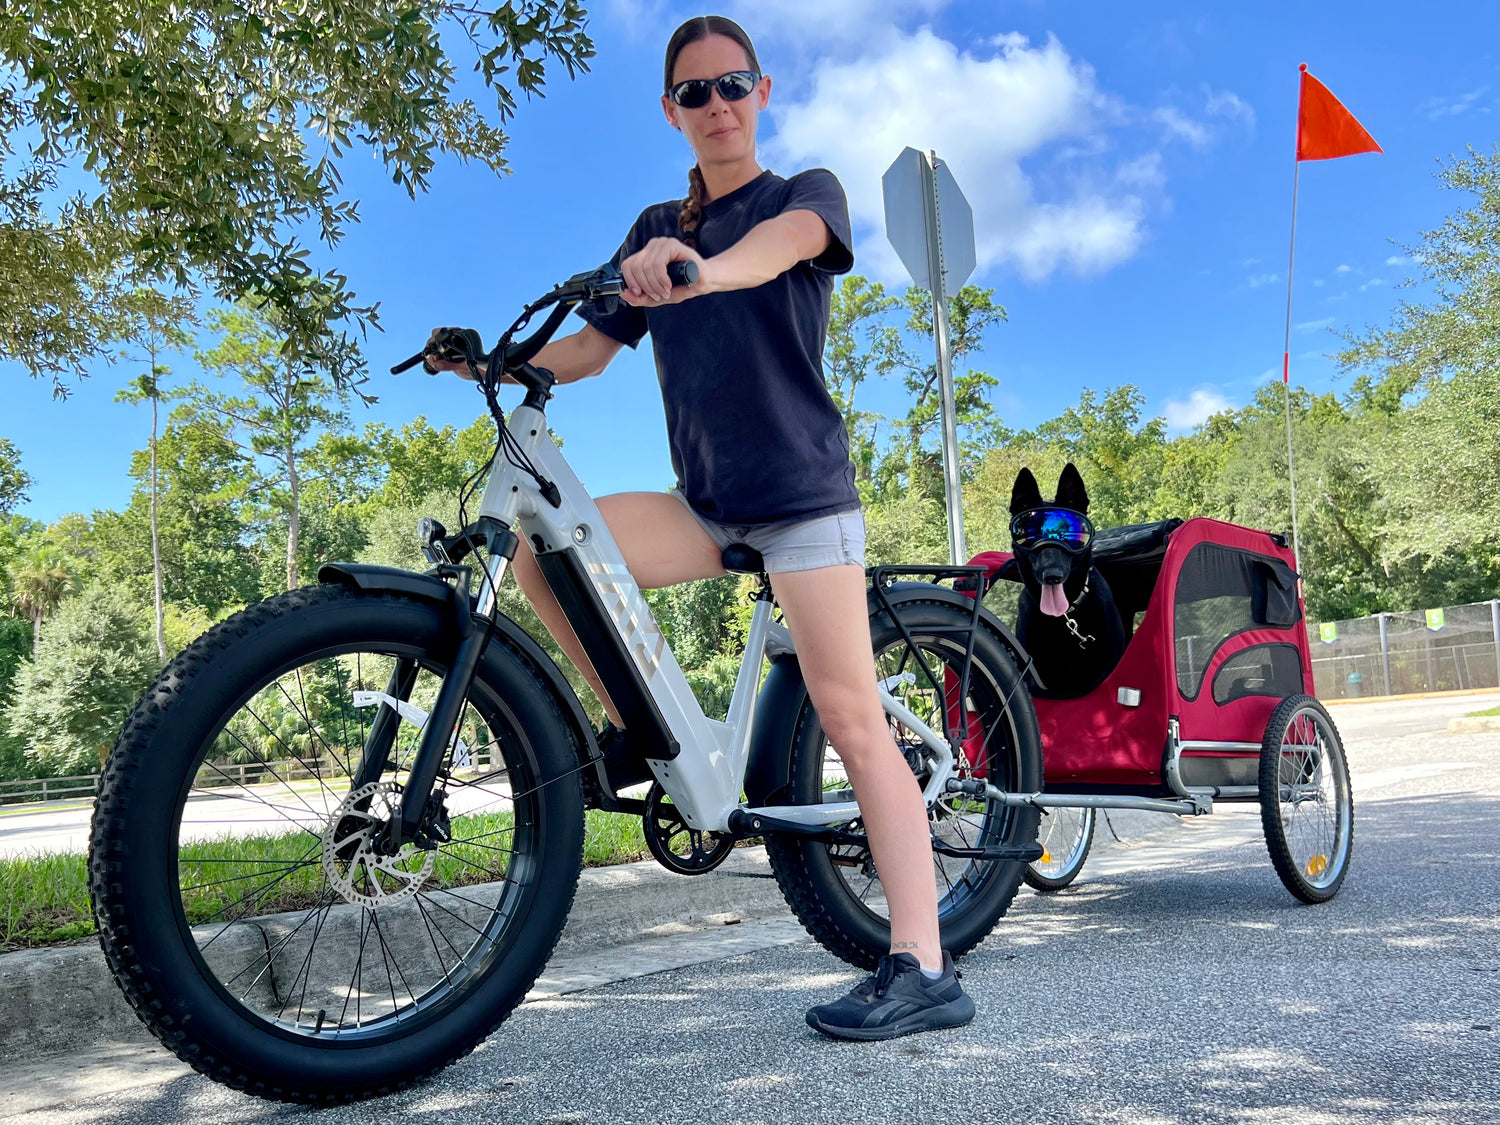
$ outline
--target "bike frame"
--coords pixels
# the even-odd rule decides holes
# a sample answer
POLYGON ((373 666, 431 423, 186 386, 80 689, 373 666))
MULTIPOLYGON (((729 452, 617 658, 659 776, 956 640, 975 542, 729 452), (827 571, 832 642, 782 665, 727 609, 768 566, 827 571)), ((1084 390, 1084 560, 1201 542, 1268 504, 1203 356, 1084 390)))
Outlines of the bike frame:
MULTIPOLYGON (((731 813, 743 807, 748 814, 809 826, 843 824, 859 816, 858 802, 852 800, 814 805, 746 807, 741 799, 765 657, 795 652, 789 630, 773 621, 770 594, 764 589, 755 602, 746 646, 725 722, 705 716, 597 507, 549 435, 544 411, 526 403, 513 409, 507 425, 523 456, 498 454, 480 503, 480 513, 524 536, 592 664, 639 744, 657 747, 659 754, 647 754, 648 766, 691 828, 726 833, 731 813), (556 505, 544 495, 534 477, 514 464, 512 458, 529 463, 558 490, 556 505)), ((942 735, 916 717, 881 683, 877 687, 884 710, 921 738, 933 762, 923 795, 930 808, 944 793, 955 764, 954 752, 942 735)), ((480 582, 479 613, 489 615, 507 564, 505 557, 490 555, 480 582)))

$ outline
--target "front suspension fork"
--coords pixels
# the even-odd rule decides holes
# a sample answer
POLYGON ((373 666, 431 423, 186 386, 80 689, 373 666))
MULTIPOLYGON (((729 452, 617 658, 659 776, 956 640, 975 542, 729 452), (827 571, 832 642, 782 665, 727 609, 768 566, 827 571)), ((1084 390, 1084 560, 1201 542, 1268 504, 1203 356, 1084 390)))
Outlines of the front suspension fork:
MULTIPOLYGON (((492 634, 499 584, 520 543, 515 532, 507 528, 491 533, 478 604, 470 615, 470 628, 460 641, 422 732, 401 796, 400 811, 388 827, 382 850, 392 855, 408 842, 417 841, 427 816, 433 785, 449 754, 473 678, 492 634)), ((376 733, 373 729, 360 765, 361 778, 367 769, 375 771, 371 780, 377 779, 389 747, 371 758, 376 733)), ((395 683, 406 661, 400 661, 392 674, 392 684, 410 691, 415 678, 415 666, 404 684, 395 683)), ((381 718, 391 717, 389 741, 394 735, 397 718, 389 708, 382 708, 381 718)), ((390 692, 395 699, 405 699, 407 695, 390 692)))

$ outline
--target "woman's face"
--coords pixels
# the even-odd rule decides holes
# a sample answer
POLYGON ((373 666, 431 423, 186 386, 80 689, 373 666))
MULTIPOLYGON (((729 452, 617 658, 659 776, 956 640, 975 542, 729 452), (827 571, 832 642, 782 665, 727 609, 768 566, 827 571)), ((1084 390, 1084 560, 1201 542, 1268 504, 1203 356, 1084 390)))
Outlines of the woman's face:
MULTIPOLYGON (((727 103, 715 88, 707 104, 694 110, 679 107, 664 95, 661 102, 669 122, 682 131, 696 153, 700 164, 736 163, 754 155, 757 113, 768 104, 771 79, 763 76, 755 89, 748 97, 727 103)), ((728 36, 711 35, 683 47, 674 65, 672 83, 694 79, 714 79, 728 72, 753 69, 743 48, 728 36)))

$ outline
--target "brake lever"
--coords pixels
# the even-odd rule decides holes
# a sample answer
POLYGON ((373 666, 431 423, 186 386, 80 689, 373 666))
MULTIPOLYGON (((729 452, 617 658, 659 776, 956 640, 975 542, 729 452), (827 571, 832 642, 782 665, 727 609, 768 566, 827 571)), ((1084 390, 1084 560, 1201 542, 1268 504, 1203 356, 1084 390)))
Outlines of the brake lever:
POLYGON ((454 363, 468 363, 471 367, 485 356, 485 351, 479 333, 471 328, 441 328, 424 350, 392 367, 391 374, 397 375, 420 363, 428 374, 437 374, 436 369, 426 362, 431 357, 454 363))

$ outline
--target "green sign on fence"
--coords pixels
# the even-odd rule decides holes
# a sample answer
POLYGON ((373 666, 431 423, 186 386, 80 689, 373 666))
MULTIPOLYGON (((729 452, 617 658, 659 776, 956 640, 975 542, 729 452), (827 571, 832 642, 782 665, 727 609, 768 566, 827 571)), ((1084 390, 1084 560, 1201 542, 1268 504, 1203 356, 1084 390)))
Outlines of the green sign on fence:
POLYGON ((1440 608, 1436 609, 1427 609, 1425 615, 1427 628, 1434 631, 1443 629, 1445 624, 1444 609, 1440 608))
POLYGON ((1323 643, 1332 643, 1336 642, 1338 635, 1338 630, 1337 623, 1320 623, 1320 638, 1323 643))

